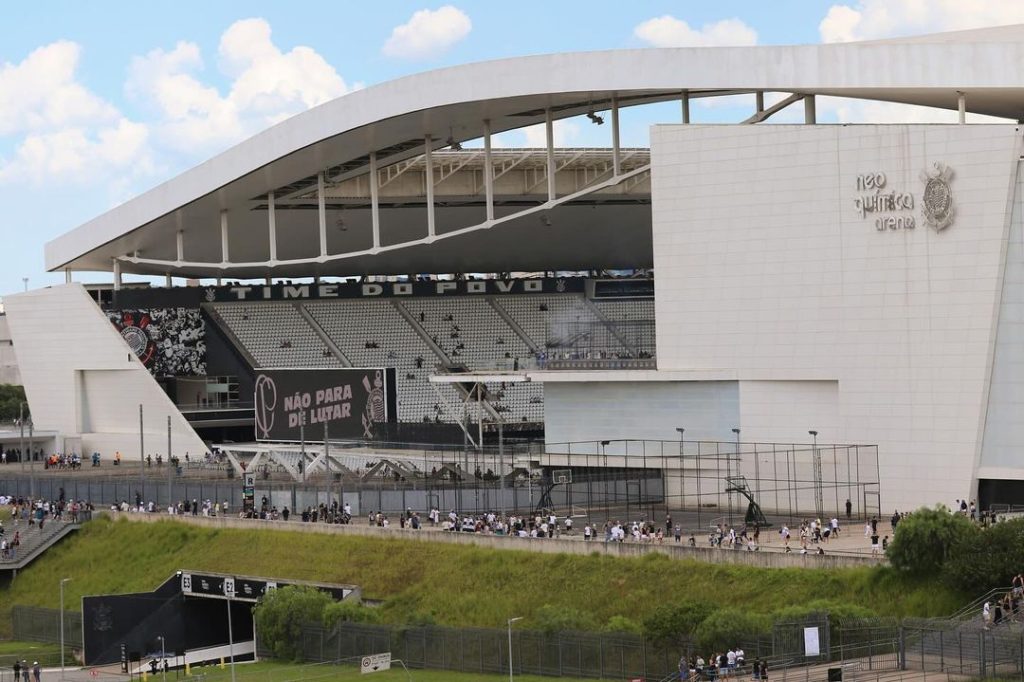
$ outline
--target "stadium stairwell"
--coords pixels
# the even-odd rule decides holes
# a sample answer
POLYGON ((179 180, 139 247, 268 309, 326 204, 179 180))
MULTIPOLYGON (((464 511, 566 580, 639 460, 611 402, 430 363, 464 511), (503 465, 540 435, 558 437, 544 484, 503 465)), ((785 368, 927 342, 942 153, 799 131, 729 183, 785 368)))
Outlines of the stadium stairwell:
POLYGON ((543 351, 526 333, 522 328, 506 310, 492 297, 487 297, 487 303, 523 341, 536 355, 543 351))
POLYGON ((345 355, 338 345, 334 343, 324 329, 315 319, 302 303, 294 303, 297 310, 313 330, 320 338, 335 357, 346 367, 352 367, 354 366, 350 359, 345 355))

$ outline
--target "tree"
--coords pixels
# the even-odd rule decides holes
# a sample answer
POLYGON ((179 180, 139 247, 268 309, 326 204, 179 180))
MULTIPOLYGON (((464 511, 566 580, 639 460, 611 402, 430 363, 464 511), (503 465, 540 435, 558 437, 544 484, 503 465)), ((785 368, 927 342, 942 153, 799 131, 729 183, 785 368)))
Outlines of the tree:
POLYGON ((943 579, 952 587, 976 594, 995 588, 1009 586, 1014 575, 1018 574, 1024 565, 1024 519, 1015 519, 999 523, 966 536, 955 546, 943 569, 943 579))
POLYGON ((643 632, 650 640, 663 644, 676 643, 695 632, 700 624, 714 611, 714 606, 706 602, 696 601, 685 601, 677 603, 667 603, 659 605, 643 620, 643 632))
POLYGON ((698 647, 706 651, 724 651, 728 648, 736 646, 742 641, 748 641, 771 631, 771 618, 763 614, 755 614, 739 608, 726 608, 714 612, 702 621, 695 633, 698 647))
POLYGON ((919 574, 941 571, 943 566, 950 557, 954 547, 970 539, 978 530, 963 514, 952 513, 941 504, 933 509, 922 508, 900 521, 897 530, 887 552, 890 563, 898 569, 919 574))
POLYGON ((301 654, 302 625, 323 623, 325 609, 332 603, 332 598, 326 593, 313 587, 305 586, 287 586, 269 591, 260 601, 256 607, 254 613, 256 628, 261 637, 261 641, 271 649, 275 658, 286 660, 298 660, 301 654))
POLYGON ((332 628, 340 622, 371 623, 379 622, 379 611, 360 602, 348 600, 329 603, 324 610, 323 618, 325 627, 332 628))

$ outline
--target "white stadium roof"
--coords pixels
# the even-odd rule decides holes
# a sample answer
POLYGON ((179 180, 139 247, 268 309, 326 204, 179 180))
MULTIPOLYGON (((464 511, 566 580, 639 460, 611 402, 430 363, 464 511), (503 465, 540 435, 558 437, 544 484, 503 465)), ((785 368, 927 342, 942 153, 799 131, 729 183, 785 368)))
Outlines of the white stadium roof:
MULTIPOLYGON (((792 103, 812 94, 914 104, 956 110, 962 93, 967 111, 1013 119, 1024 118, 1024 25, 892 40, 830 45, 647 49, 541 55, 476 63, 414 75, 359 90, 292 117, 46 244, 46 267, 51 270, 111 270, 115 261, 123 272, 185 276, 278 277, 339 274, 487 271, 642 265, 650 264, 649 190, 624 197, 608 188, 646 180, 650 165, 627 165, 627 150, 612 151, 613 165, 579 191, 548 180, 580 160, 546 148, 535 193, 505 202, 499 187, 481 180, 471 194, 451 195, 432 185, 417 201, 387 202, 380 185, 402 167, 440 163, 440 154, 424 159, 428 137, 430 151, 493 133, 600 110, 663 101, 752 92, 779 92, 792 103), (341 185, 363 177, 363 202, 335 203, 341 185)), ((499 161, 493 157, 481 164, 476 151, 477 176, 497 176, 499 161)), ((444 172, 432 165, 435 179, 444 172)))

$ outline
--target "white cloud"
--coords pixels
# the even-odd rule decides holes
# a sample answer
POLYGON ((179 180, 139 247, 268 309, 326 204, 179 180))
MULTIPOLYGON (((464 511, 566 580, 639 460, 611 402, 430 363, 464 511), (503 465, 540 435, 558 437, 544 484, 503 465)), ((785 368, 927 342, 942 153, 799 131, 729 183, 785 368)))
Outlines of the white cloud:
POLYGON ((858 40, 874 39, 913 34, 970 29, 1024 22, 1024 3, 1005 0, 975 0, 968 2, 961 0, 859 0, 855 2, 832 5, 819 25, 819 31, 823 42, 844 42, 858 40))
POLYGON ((755 45, 757 41, 757 32, 739 19, 732 18, 706 24, 699 29, 694 29, 686 22, 670 15, 665 15, 642 22, 634 28, 634 36, 655 47, 698 47, 755 45))
MULTIPOLYGON (((554 147, 560 147, 571 146, 571 142, 579 136, 580 128, 578 124, 569 120, 558 120, 553 122, 553 129, 554 147)), ((546 124, 537 124, 514 131, 522 134, 524 138, 524 146, 530 148, 546 148, 547 144, 546 137, 546 124)))
POLYGON ((0 63, 0 136, 71 125, 92 124, 116 121, 118 117, 117 109, 75 81, 81 51, 80 46, 70 41, 59 41, 36 49, 19 64, 0 63))
POLYGON ((470 33, 472 26, 470 19, 463 11, 451 5, 446 5, 434 10, 420 10, 414 13, 408 22, 395 27, 382 48, 384 54, 391 57, 410 59, 422 59, 438 56, 463 39, 470 33))
POLYGON ((0 65, 0 137, 8 137, 9 158, 0 160, 0 184, 42 184, 55 181, 83 185, 104 183, 115 177, 136 177, 151 171, 153 167, 147 145, 149 131, 146 125, 126 119, 117 108, 78 82, 77 74, 81 53, 81 46, 69 41, 60 41, 37 48, 18 64, 7 63, 0 65))
POLYGON ((181 151, 210 153, 297 113, 346 93, 349 89, 337 71, 310 47, 298 46, 285 53, 272 42, 270 25, 262 18, 235 21, 222 35, 218 51, 220 69, 232 78, 229 92, 224 96, 214 87, 203 82, 198 75, 205 67, 199 47, 193 43, 181 41, 170 51, 157 49, 132 61, 126 88, 129 95, 152 104, 160 117, 154 127, 160 143, 181 151))

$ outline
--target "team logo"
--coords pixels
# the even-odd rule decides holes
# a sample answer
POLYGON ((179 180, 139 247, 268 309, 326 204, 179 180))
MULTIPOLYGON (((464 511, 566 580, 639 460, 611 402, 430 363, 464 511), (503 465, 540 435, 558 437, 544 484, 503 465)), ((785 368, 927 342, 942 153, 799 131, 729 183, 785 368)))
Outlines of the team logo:
POLYGON ((566 291, 567 285, 566 280, 561 278, 556 281, 556 292, 562 293, 566 291))
POLYGON ((144 366, 150 366, 155 357, 156 345, 147 330, 151 323, 151 318, 147 313, 139 312, 136 320, 136 313, 125 311, 113 322, 130 349, 140 360, 144 366))
POLYGON ((940 231, 951 225, 955 217, 955 211, 950 184, 950 180, 953 176, 953 170, 941 162, 934 162, 932 168, 921 171, 921 178, 925 185, 922 200, 922 212, 926 223, 936 230, 940 231))
POLYGON ((102 603, 95 608, 93 615, 93 628, 95 631, 104 632, 112 630, 113 626, 113 616, 111 608, 105 604, 102 603))
POLYGON ((208 287, 205 291, 205 300, 208 302, 214 302, 216 299, 216 291, 213 287, 208 287))
POLYGON ((386 414, 382 372, 376 371, 372 386, 368 377, 364 375, 362 382, 367 394, 367 400, 361 420, 365 438, 373 438, 373 423, 384 421, 386 414))
POLYGON ((274 422, 274 411, 276 407, 277 395, 275 382, 269 376, 260 374, 255 383, 255 413, 254 417, 257 430, 257 438, 269 439, 274 422))

